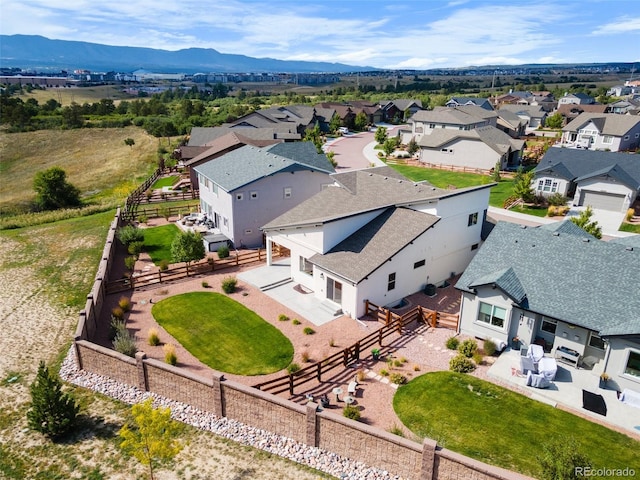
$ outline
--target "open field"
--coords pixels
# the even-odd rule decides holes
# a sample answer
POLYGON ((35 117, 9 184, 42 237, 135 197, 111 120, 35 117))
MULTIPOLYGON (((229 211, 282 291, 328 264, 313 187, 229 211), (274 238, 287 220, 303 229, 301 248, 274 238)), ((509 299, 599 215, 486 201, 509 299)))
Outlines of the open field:
POLYGON ((100 86, 61 88, 49 88, 45 90, 35 89, 29 93, 25 93, 19 96, 24 102, 33 97, 41 105, 51 99, 55 100, 63 106, 68 106, 74 103, 81 105, 84 103, 94 103, 98 102, 102 99, 109 99, 114 100, 114 104, 118 104, 118 100, 135 98, 122 92, 120 87, 112 85, 102 85, 100 86))
POLYGON ((117 129, 46 130, 22 133, 12 133, 0 132, 0 150, 2 154, 0 161, 0 216, 15 212, 25 207, 35 196, 32 186, 33 176, 37 172, 57 165, 67 172, 67 180, 81 190, 83 200, 93 203, 107 203, 121 200, 156 168, 157 151, 159 140, 136 126, 117 129), (131 147, 124 144, 124 138, 133 138, 136 144, 131 147))

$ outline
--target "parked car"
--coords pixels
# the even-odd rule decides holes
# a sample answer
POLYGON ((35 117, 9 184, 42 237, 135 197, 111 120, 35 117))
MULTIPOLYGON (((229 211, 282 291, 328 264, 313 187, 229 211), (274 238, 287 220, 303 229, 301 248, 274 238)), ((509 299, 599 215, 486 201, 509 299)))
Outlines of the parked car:
POLYGON ((339 127, 338 130, 338 132, 344 135, 349 133, 349 129, 346 127, 339 127))

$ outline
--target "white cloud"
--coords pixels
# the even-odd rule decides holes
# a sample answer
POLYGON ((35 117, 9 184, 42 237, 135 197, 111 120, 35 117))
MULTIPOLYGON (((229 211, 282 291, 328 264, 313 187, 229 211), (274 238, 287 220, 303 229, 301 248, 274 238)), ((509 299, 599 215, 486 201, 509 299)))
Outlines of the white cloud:
MULTIPOLYGON (((598 27, 593 31, 593 35, 612 35, 633 32, 640 33, 640 17, 634 18, 622 17, 614 21, 598 27)), ((639 42, 637 38, 635 42, 639 42)))

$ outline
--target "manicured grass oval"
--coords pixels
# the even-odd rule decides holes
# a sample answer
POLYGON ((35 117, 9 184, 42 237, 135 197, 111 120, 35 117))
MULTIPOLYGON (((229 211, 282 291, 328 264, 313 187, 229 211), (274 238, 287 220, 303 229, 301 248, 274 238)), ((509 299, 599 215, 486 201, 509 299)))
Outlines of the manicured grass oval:
POLYGON ((444 371, 424 374, 398 389, 393 401, 394 409, 403 424, 418 436, 434 438, 442 446, 485 462, 541 478, 542 472, 538 457, 542 455, 543 445, 558 442, 568 445, 569 438, 576 440, 578 450, 587 457, 595 468, 623 468, 636 464, 640 443, 625 435, 507 389, 465 374, 444 371))
POLYGON ((289 339, 278 330, 255 313, 229 297, 218 293, 202 292, 194 292, 174 296, 163 300, 153 306, 152 313, 157 322, 165 328, 180 344, 201 361, 212 368, 224 372, 245 375, 258 375, 276 372, 288 366, 293 357, 293 346, 289 339))

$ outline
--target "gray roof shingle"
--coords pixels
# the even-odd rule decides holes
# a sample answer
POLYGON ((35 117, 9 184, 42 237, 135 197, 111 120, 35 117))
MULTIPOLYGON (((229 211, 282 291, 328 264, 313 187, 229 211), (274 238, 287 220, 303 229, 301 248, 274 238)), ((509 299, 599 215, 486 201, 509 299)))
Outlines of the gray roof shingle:
POLYGON ((386 209, 374 219, 331 249, 328 253, 314 255, 308 260, 321 268, 357 284, 366 278, 410 243, 440 220, 436 216, 406 208, 398 208, 392 207, 386 209))
POLYGON ((617 243, 600 241, 589 236, 563 233, 561 229, 553 230, 527 227, 505 222, 499 222, 456 284, 457 289, 468 291, 488 278, 502 279, 506 292, 517 297, 520 293, 509 275, 504 274, 511 268, 526 295, 518 304, 530 311, 561 320, 599 332, 603 336, 640 334, 640 249, 617 243))
POLYGON ((260 148, 247 145, 195 167, 195 171, 210 179, 226 191, 230 192, 265 177, 281 172, 303 170, 315 170, 329 174, 335 171, 325 155, 317 153, 314 145, 310 142, 297 142, 293 143, 280 143, 266 147, 260 148))

